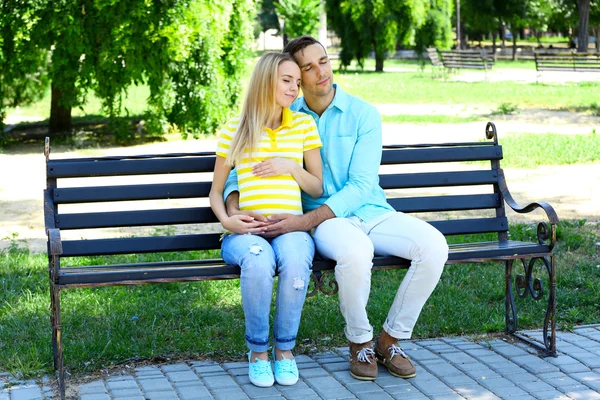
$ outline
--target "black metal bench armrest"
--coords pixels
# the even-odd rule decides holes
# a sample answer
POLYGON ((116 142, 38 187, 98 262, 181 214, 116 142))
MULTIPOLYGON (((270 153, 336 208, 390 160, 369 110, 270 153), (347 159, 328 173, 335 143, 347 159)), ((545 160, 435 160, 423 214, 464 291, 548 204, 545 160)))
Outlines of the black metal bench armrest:
POLYGON ((548 223, 543 222, 539 224, 537 229, 538 241, 542 244, 548 240, 550 248, 552 249, 556 243, 556 225, 559 221, 558 215, 552 206, 545 202, 534 202, 521 207, 514 199, 508 189, 505 177, 502 169, 499 169, 499 188, 505 201, 511 208, 514 211, 521 214, 528 213, 536 209, 541 208, 545 213, 548 219, 548 223), (547 226, 549 222, 550 227, 547 226))
POLYGON ((62 242, 60 233, 60 229, 52 228, 47 230, 49 249, 48 247, 49 256, 58 256, 63 253, 62 242))

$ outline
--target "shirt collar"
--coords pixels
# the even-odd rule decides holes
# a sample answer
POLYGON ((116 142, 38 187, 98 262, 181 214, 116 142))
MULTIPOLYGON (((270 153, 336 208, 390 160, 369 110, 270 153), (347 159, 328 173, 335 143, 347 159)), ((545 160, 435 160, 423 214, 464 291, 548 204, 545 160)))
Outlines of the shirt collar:
POLYGON ((293 123, 293 115, 290 109, 286 107, 287 108, 283 108, 282 115, 282 119, 281 128, 285 127, 287 128, 291 128, 293 123))
MULTIPOLYGON (((334 86, 336 92, 333 100, 331 104, 326 108, 337 107, 340 111, 344 112, 348 107, 350 99, 348 94, 341 89, 337 84, 332 85, 334 86)), ((303 96, 297 100, 299 102, 298 107, 299 111, 307 112, 311 114, 315 114, 307 105, 304 96, 303 96)))

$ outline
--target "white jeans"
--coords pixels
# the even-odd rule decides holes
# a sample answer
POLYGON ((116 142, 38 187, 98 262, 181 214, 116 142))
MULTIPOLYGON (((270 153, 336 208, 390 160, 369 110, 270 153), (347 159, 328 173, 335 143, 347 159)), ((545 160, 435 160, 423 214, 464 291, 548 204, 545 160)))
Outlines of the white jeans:
POLYGON ((382 256, 396 256, 411 260, 411 265, 398 290, 383 327, 390 336, 400 339, 409 339, 422 308, 437 284, 448 256, 448 247, 444 236, 436 229, 422 220, 400 212, 389 212, 366 223, 354 216, 349 218, 333 218, 322 223, 312 232, 317 251, 324 257, 337 261, 335 276, 339 286, 339 296, 340 308, 346 324, 345 333, 348 340, 354 343, 363 343, 373 340, 373 329, 368 320, 366 309, 369 296, 372 261, 374 254, 382 256))

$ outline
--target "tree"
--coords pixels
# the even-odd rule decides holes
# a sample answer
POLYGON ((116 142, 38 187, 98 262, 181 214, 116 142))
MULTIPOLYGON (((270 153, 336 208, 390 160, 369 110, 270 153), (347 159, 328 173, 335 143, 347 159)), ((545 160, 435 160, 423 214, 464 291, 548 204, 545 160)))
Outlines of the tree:
POLYGON ((588 49, 589 24, 590 10, 590 0, 578 0, 578 37, 577 52, 587 53, 588 49))
POLYGON ((453 41, 451 18, 454 7, 454 0, 430 0, 430 5, 427 11, 424 24, 416 30, 415 37, 415 49, 418 54, 423 54, 427 48, 432 46, 441 49, 447 49, 451 48, 453 41))
MULTIPOLYGON (((58 130, 69 129, 71 109, 85 103, 87 93, 92 90, 102 101, 104 111, 114 119, 123 115, 122 99, 130 85, 149 85, 148 112, 149 126, 155 130, 169 123, 185 134, 212 133, 226 117, 239 94, 241 75, 252 37, 251 24, 255 16, 252 0, 167 0, 157 1, 135 0, 124 1, 106 0, 56 0, 52 2, 39 2, 39 7, 26 9, 31 13, 30 42, 50 55, 50 61, 44 65, 52 86, 51 128, 58 130)), ((16 0, 4 0, 17 4, 23 2, 16 0)))
POLYGON ((342 49, 340 56, 342 68, 347 67, 354 58, 361 66, 370 51, 374 51, 376 63, 375 71, 382 72, 386 53, 394 52, 397 44, 409 45, 413 43, 415 31, 425 23, 427 13, 430 3, 419 0, 327 0, 326 6, 328 17, 328 23, 340 38, 342 49))
POLYGON ((309 35, 316 36, 318 31, 320 8, 320 0, 280 0, 274 4, 277 14, 284 22, 283 28, 284 42, 284 47, 287 43, 287 37, 295 38, 304 35, 309 35))

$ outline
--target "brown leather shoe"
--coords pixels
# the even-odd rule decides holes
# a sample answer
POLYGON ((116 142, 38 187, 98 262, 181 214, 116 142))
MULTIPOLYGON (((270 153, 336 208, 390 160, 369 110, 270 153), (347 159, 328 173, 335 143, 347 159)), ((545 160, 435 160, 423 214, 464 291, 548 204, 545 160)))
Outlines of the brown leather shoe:
POLYGON ((390 345, 388 348, 382 351, 379 348, 377 341, 376 340, 375 353, 377 361, 386 367, 391 374, 397 377, 404 378, 411 378, 416 376, 416 369, 402 348, 395 344, 390 345))
POLYGON ((360 344, 349 342, 350 356, 350 375, 358 380, 371 381, 376 379, 378 372, 377 363, 375 359, 375 353, 371 346, 371 342, 368 342, 360 344))

